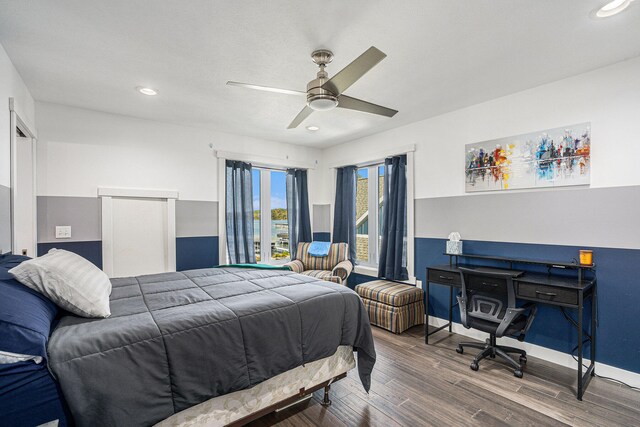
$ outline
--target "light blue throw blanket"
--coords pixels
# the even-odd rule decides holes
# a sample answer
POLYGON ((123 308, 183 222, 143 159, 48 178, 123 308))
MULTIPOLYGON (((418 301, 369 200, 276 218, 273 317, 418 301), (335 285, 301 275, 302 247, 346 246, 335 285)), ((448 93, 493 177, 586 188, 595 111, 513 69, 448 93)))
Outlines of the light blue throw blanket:
POLYGON ((324 257, 328 256, 331 242, 313 241, 310 245, 308 251, 308 255, 315 257, 324 257))

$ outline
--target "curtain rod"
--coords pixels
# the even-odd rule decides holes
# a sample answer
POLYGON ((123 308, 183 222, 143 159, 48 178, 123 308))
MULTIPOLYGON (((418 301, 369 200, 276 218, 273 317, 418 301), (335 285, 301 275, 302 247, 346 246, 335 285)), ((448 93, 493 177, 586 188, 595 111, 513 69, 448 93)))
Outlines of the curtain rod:
POLYGON ((317 159, 314 164, 290 159, 259 155, 255 155, 244 153, 231 152, 227 151, 215 150, 214 155, 218 158, 231 160, 244 161, 252 164, 257 167, 280 169, 288 169, 292 168, 299 169, 316 169, 317 159))
POLYGON ((348 166, 364 167, 369 166, 383 162, 386 158, 414 152, 416 149, 415 144, 408 144, 410 145, 401 146, 391 149, 372 153, 366 156, 363 156, 361 161, 355 161, 346 162, 344 159, 328 165, 329 168, 338 168, 348 166))

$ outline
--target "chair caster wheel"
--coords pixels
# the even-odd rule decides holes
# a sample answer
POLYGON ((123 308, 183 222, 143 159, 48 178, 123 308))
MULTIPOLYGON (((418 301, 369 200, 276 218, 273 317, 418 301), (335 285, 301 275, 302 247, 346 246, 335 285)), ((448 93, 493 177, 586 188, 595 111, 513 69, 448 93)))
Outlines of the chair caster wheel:
POLYGON ((456 348, 456 352, 459 354, 463 354, 464 352, 464 350, 462 346, 459 346, 456 348))
POLYGON ((520 356, 519 361, 521 365, 525 365, 527 362, 527 357, 525 356, 520 356))
POLYGON ((523 378, 523 374, 522 370, 519 369, 514 371, 514 376, 518 378, 523 378))
POLYGON ((474 362, 472 362, 470 366, 471 370, 476 371, 478 371, 479 367, 478 363, 474 362))

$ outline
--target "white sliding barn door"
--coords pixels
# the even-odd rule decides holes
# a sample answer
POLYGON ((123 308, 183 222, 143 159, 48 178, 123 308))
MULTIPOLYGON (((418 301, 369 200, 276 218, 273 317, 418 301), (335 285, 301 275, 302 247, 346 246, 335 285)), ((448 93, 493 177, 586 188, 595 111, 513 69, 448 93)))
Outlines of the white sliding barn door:
POLYGON ((176 266, 175 249, 175 201, 178 192, 153 190, 107 189, 98 189, 102 202, 103 267, 109 277, 126 277, 174 271, 176 266))

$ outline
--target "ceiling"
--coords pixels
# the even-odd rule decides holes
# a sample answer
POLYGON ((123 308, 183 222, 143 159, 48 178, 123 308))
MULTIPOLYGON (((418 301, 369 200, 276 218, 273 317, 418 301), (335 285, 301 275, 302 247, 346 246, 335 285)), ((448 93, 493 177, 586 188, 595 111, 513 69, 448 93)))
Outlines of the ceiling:
POLYGON ((95 0, 0 0, 0 41, 36 100, 56 103, 315 147, 333 145, 577 74, 640 55, 640 0, 616 17, 598 20, 589 17, 590 11, 606 2, 602 0, 425 0, 381 1, 363 0, 302 2, 298 0, 241 1, 95 0), (336 57, 327 69, 332 76, 373 44, 389 56, 344 93, 400 111, 395 117, 389 118, 341 109, 315 113, 297 129, 285 129, 304 105, 304 98, 226 86, 228 80, 302 90, 318 71, 309 54, 317 48, 330 48, 336 57), (137 85, 158 88, 159 96, 145 97, 134 90, 137 85), (304 127, 312 124, 321 127, 315 134, 304 127))

